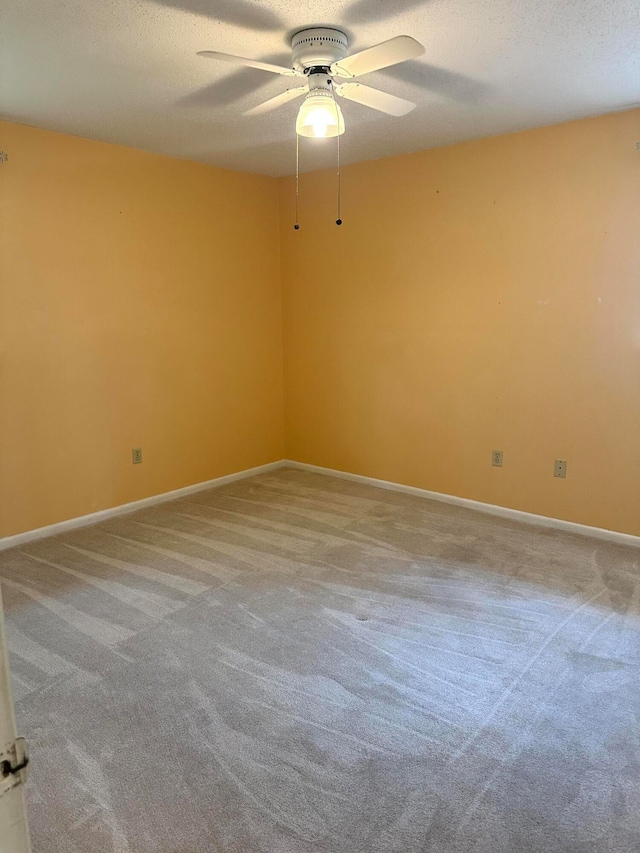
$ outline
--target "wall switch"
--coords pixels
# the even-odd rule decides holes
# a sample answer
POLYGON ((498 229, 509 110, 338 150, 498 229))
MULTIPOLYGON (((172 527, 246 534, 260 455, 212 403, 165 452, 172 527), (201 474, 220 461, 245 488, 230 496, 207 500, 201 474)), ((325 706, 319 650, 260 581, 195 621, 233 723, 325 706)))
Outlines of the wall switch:
POLYGON ((142 464, 142 448, 133 448, 132 451, 132 460, 133 464, 142 464))
POLYGON ((566 478, 567 462, 564 460, 555 460, 554 473, 554 477, 562 478, 566 478))
POLYGON ((495 467, 502 467, 503 463, 503 451, 499 450, 492 450, 492 465, 495 467))

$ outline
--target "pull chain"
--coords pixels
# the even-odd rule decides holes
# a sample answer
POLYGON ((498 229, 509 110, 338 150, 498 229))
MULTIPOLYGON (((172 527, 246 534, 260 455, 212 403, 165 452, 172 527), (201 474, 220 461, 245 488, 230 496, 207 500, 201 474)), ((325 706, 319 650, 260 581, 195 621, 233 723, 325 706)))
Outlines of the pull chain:
POLYGON ((341 181, 340 158, 340 133, 337 137, 338 141, 338 165, 337 174, 338 186, 337 205, 337 209, 338 217, 336 221, 337 226, 342 224, 341 213, 341 181))
POLYGON ((337 179, 338 184, 337 201, 337 214, 336 225, 340 226, 342 224, 341 213, 341 181, 340 158, 340 117, 338 105, 335 99, 335 95, 332 93, 336 110, 337 126, 338 130, 337 139, 337 150, 338 158, 337 179))
MULTIPOLYGON (((341 174, 340 151, 340 132, 337 133, 337 214, 336 225, 342 225, 341 210, 341 174)), ((296 170, 295 193, 295 219, 294 230, 300 230, 299 217, 299 136, 296 131, 296 170)), ((340 130, 340 117, 339 108, 334 96, 331 92, 336 110, 337 128, 340 130)))
POLYGON ((299 219, 299 136, 296 131, 296 173, 295 196, 295 219, 294 230, 300 230, 299 219))

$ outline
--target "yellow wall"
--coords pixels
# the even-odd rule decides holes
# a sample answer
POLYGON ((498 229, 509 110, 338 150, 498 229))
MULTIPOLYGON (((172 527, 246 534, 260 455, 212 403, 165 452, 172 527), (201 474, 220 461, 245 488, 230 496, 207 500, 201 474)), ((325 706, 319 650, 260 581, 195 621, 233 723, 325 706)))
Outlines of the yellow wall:
POLYGON ((286 452, 293 459, 591 525, 640 534, 640 153, 640 110, 348 167, 343 170, 343 227, 335 226, 335 172, 302 175, 300 186, 300 232, 293 232, 293 180, 281 181, 281 219, 285 348, 286 452), (567 480, 553 479, 555 458, 568 460, 567 480), (491 449, 504 450, 504 468, 491 468, 491 449))
POLYGON ((10 161, 0 166, 0 536, 9 535, 282 458, 282 342, 276 181, 217 169, 17 125, 0 122, 0 147, 9 153, 10 161), (143 447, 143 465, 132 466, 131 448, 143 447))
POLYGON ((0 167, 0 536, 6 536, 278 459, 289 458, 592 525, 640 534, 640 157, 640 110, 348 167, 343 170, 343 227, 335 226, 335 172, 301 176, 301 231, 293 232, 293 180, 276 181, 1 122, 0 144, 11 160, 0 167), (568 459, 568 479, 552 477, 554 458, 568 459), (504 450, 504 468, 490 467, 491 449, 504 450), (131 465, 131 447, 143 447, 143 465, 131 465), (283 445, 283 332, 286 407, 283 445))

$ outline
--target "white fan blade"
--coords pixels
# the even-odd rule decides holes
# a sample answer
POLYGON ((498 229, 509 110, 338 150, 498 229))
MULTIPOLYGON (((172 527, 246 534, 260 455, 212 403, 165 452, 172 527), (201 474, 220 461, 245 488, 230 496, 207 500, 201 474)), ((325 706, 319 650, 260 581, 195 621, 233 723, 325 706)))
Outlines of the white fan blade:
POLYGON ((399 36, 344 58, 332 64, 330 70, 333 75, 350 78, 357 77, 422 55, 425 51, 424 47, 410 36, 399 36))
POLYGON ((196 54, 203 57, 215 59, 234 64, 238 64, 286 76, 304 76, 302 73, 292 68, 288 68, 269 63, 265 63, 260 61, 236 56, 215 51, 200 51, 196 54))
POLYGON ((243 113, 246 116, 253 116, 268 112, 308 92, 308 86, 302 86, 287 90, 248 110, 243 113))
POLYGON ((395 116, 401 116, 407 114, 416 107, 415 103, 354 81, 350 81, 334 86, 337 94, 347 99, 388 114, 395 116))

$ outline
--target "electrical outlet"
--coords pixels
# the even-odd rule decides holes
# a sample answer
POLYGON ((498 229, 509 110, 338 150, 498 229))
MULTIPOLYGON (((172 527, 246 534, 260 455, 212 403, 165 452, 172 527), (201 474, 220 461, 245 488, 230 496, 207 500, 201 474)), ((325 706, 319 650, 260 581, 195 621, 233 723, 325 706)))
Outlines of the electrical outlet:
POLYGON ((566 478, 567 464, 566 460, 555 460, 554 473, 554 477, 561 478, 566 478))
POLYGON ((497 467, 502 467, 503 463, 503 451, 499 450, 492 450, 492 466, 497 467))
POLYGON ((133 448, 132 451, 132 460, 133 464, 142 464, 142 448, 133 448))

